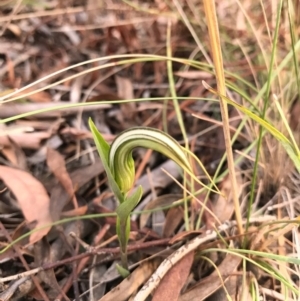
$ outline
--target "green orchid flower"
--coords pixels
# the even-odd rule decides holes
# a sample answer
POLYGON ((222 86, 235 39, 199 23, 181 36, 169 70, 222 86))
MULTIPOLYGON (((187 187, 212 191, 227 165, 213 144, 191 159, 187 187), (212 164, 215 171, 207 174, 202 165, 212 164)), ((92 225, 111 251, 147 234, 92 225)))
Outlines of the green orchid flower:
POLYGON ((119 268, 119 272, 123 275, 127 276, 127 247, 130 231, 130 214, 140 200, 143 192, 142 187, 138 187, 130 196, 129 193, 133 186, 135 177, 135 168, 132 153, 133 149, 137 147, 142 147, 152 149, 161 153, 168 157, 178 164, 181 168, 191 174, 192 170, 191 166, 184 150, 177 141, 167 134, 161 131, 155 129, 144 127, 138 127, 127 130, 118 135, 110 146, 102 136, 90 118, 89 124, 97 149, 105 170, 107 174, 109 186, 120 203, 116 210, 117 216, 117 222, 116 229, 120 244, 121 250, 121 259, 123 268, 119 268))

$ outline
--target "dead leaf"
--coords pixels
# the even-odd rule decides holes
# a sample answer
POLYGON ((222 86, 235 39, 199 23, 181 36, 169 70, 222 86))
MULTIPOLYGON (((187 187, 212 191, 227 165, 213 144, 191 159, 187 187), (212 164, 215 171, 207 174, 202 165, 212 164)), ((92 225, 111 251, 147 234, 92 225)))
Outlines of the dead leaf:
POLYGON ((72 181, 69 175, 65 166, 65 161, 61 155, 58 152, 51 148, 48 148, 47 153, 47 164, 49 168, 53 173, 55 176, 65 189, 68 194, 70 198, 73 202, 74 208, 78 207, 74 189, 72 181))
POLYGON ((175 72, 175 76, 176 75, 180 77, 187 79, 208 79, 213 77, 214 76, 210 73, 203 71, 197 71, 189 70, 187 71, 181 71, 175 72))
MULTIPOLYGON (((36 266, 42 266, 47 263, 50 263, 50 246, 47 240, 45 239, 41 239, 41 240, 37 242, 34 246, 33 250, 34 254, 34 261, 36 266)), ((39 272, 39 276, 41 280, 52 288, 54 288, 57 292, 61 292, 61 290, 57 281, 54 271, 54 269, 47 269, 39 272)))
MULTIPOLYGON (((54 221, 58 220, 60 217, 63 209, 70 199, 69 195, 64 188, 60 182, 59 184, 55 178, 55 181, 51 181, 44 184, 49 192, 51 197, 50 208, 51 215, 54 221)), ((94 163, 88 166, 82 167, 71 172, 70 173, 70 177, 73 184, 74 182, 73 188, 74 186, 75 191, 84 185, 88 182, 93 178, 102 173, 104 169, 100 159, 97 159, 94 163)))
MULTIPOLYGON (((59 134, 67 137, 72 137, 70 138, 74 140, 93 139, 93 137, 92 133, 88 131, 75 128, 71 127, 67 127, 61 130, 60 130, 59 134)), ((115 139, 116 135, 108 134, 103 134, 104 139, 109 142, 113 141, 115 139)))
POLYGON ((22 33, 22 31, 18 25, 11 23, 7 25, 7 29, 11 31, 12 33, 18 37, 20 37, 22 33))
MULTIPOLYGON (((204 300, 210 296, 220 288, 222 287, 222 283, 220 279, 220 275, 222 276, 222 280, 224 283, 229 279, 231 274, 235 271, 241 262, 242 259, 239 256, 228 254, 222 262, 218 267, 218 271, 215 271, 207 277, 198 282, 197 285, 192 288, 179 297, 179 301, 200 301, 204 300)), ((219 300, 218 298, 213 300, 219 300)))
POLYGON ((173 301, 178 300, 181 290, 185 283, 189 275, 191 266, 193 262, 194 256, 194 252, 190 252, 185 256, 177 263, 168 272, 161 281, 154 294, 152 301, 162 301, 160 300, 169 301, 173 301))
MULTIPOLYGON (((129 100, 134 98, 134 93, 132 81, 128 78, 117 76, 116 77, 116 82, 117 86, 118 96, 124 99, 128 99, 129 100)), ((122 115, 125 120, 131 120, 133 117, 135 113, 136 107, 136 103, 134 102, 127 102, 129 103, 124 103, 120 106, 123 114, 122 115)))
POLYGON ((249 8, 251 1, 245 1, 243 10, 238 10, 236 16, 236 24, 235 29, 238 31, 246 31, 247 29, 247 22, 245 17, 244 8, 246 12, 249 8))
POLYGON ((64 24, 60 29, 69 39, 73 45, 78 46, 81 41, 81 37, 78 32, 73 29, 69 24, 64 24))
POLYGON ((74 80, 71 87, 70 94, 70 102, 73 103, 77 103, 79 102, 81 97, 82 89, 83 84, 84 76, 80 76, 75 79, 74 80))
POLYGON ((79 207, 76 209, 71 210, 63 212, 62 215, 64 217, 81 216, 86 214, 88 210, 88 206, 86 205, 79 207))
POLYGON ((128 25, 116 26, 115 29, 118 30, 125 45, 129 52, 136 52, 139 48, 140 50, 139 40, 137 36, 137 32, 135 26, 132 24, 126 24, 128 25))
MULTIPOLYGON (((230 180, 228 174, 224 179, 220 186, 220 190, 222 194, 220 194, 215 202, 212 202, 212 210, 218 218, 222 224, 225 220, 230 220, 230 219, 234 211, 234 208, 232 196, 232 189, 230 180)), ((238 185, 239 189, 237 193, 239 197, 240 196, 242 192, 242 180, 241 176, 237 173, 237 180, 239 184, 238 185)))
MULTIPOLYGON (((33 94, 27 97, 25 97, 29 99, 33 102, 38 103, 48 103, 52 102, 52 99, 51 94, 45 91, 40 91, 38 92, 33 94)), ((33 87, 29 88, 25 89, 27 90, 22 91, 22 93, 15 95, 21 98, 22 94, 29 93, 37 89, 35 88, 37 87, 33 87)))
POLYGON ((204 231, 202 230, 193 230, 189 231, 184 231, 180 232, 173 237, 169 242, 170 244, 174 244, 175 243, 183 240, 188 238, 189 236, 194 237, 197 235, 203 234, 204 231))
POLYGON ((16 167, 23 170, 27 170, 27 160, 25 155, 23 151, 15 141, 14 141, 8 137, 9 141, 10 141, 10 145, 1 149, 1 151, 12 164, 16 167))
MULTIPOLYGON (((44 264, 48 264, 52 262, 51 259, 51 249, 50 245, 47 240, 48 239, 43 238, 35 244, 33 249, 34 255, 34 261, 36 266, 43 266, 44 264)), ((53 268, 49 269, 47 269, 38 273, 39 278, 45 283, 48 285, 55 291, 62 294, 65 300, 68 300, 68 298, 62 290, 60 286, 57 281, 55 273, 53 268)), ((39 297, 43 300, 43 295, 39 297)), ((36 292, 39 293, 39 291, 36 292)))
POLYGON ((19 119, 14 122, 14 125, 17 127, 32 129, 31 131, 35 131, 33 130, 40 131, 48 131, 50 128, 52 133, 56 133, 61 126, 61 125, 65 123, 65 119, 61 118, 60 118, 56 120, 29 120, 19 119))
POLYGON ((207 297, 206 301, 212 301, 216 300, 221 301, 236 300, 251 301, 253 300, 250 294, 250 290, 249 285, 250 281, 249 277, 246 277, 246 281, 243 281, 243 275, 231 275, 225 285, 227 291, 225 291, 223 287, 219 289, 208 298, 207 297))
POLYGON ((46 110, 42 113, 39 113, 38 116, 50 117, 54 117, 64 115, 74 114, 80 110, 87 111, 94 111, 100 109, 107 109, 111 107, 111 105, 98 103, 100 104, 91 106, 77 107, 73 107, 65 108, 66 104, 65 102, 48 102, 43 103, 16 103, 2 104, 0 112, 0 118, 6 118, 19 115, 19 114, 23 114, 30 113, 36 110, 46 110), (61 109, 52 109, 57 107, 61 107, 61 109), (48 109, 50 111, 45 111, 48 109))
MULTIPOLYGON (((167 206, 180 199, 182 196, 178 194, 170 194, 166 195, 160 196, 152 200, 146 205, 144 209, 145 211, 161 207, 167 206)), ((140 229, 144 228, 146 225, 148 220, 151 215, 151 213, 147 213, 147 212, 140 216, 140 229)))
POLYGON ((27 276, 14 281, 9 285, 9 287, 2 292, 0 294, 0 300, 3 301, 7 301, 12 300, 12 297, 22 284, 27 281, 29 277, 27 276))
POLYGON ((293 103, 293 104, 290 111, 290 122, 289 122, 292 129, 292 130, 297 131, 295 130, 299 129, 300 121, 300 100, 298 100, 293 103))
POLYGON ((5 166, 0 166, 0 177, 14 194, 21 208, 23 214, 28 223, 36 222, 34 229, 45 227, 38 231, 31 234, 29 240, 31 244, 38 241, 50 231, 51 226, 44 227, 50 224, 52 220, 49 210, 50 200, 48 195, 43 185, 36 179, 30 174, 24 171, 5 166))
POLYGON ((105 101, 122 100, 124 99, 120 97, 116 94, 108 92, 109 93, 103 93, 93 96, 89 98, 88 98, 86 102, 91 102, 100 101, 98 102, 105 101))
POLYGON ((157 84, 161 84, 163 82, 165 74, 166 74, 166 70, 165 63, 164 61, 155 61, 153 67, 154 65, 154 82, 157 84))
POLYGON ((164 225, 163 233, 163 237, 171 237, 175 232, 175 231, 179 226, 183 218, 183 212, 182 208, 176 207, 172 208, 170 208, 166 216, 166 219, 164 225))
POLYGON ((132 99, 134 98, 134 94, 132 81, 128 78, 123 77, 119 76, 115 76, 117 86, 118 96, 123 99, 132 99))
POLYGON ((7 136, 0 135, 0 144, 4 146, 8 146, 10 145, 10 141, 9 138, 12 140, 18 145, 22 148, 29 149, 39 149, 41 145, 42 140, 47 139, 51 136, 51 133, 47 132, 34 132, 32 133, 15 133, 9 134, 9 137, 7 136))
POLYGON ((128 299, 139 287, 141 285, 146 282, 158 265, 158 261, 148 261, 143 264, 139 266, 136 270, 126 278, 117 286, 110 291, 103 297, 98 301, 123 301, 128 299))

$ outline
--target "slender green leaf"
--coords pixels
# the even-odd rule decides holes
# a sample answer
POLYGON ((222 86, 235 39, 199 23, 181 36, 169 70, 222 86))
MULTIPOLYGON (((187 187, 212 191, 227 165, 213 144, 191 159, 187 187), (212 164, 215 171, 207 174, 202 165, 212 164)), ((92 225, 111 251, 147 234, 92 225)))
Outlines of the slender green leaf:
POLYGON ((117 263, 116 267, 120 275, 124 278, 128 277, 130 274, 130 272, 126 269, 120 265, 118 264, 117 263))
POLYGON ((121 256, 123 267, 123 268, 127 268, 127 246, 129 238, 130 230, 130 214, 134 208, 138 203, 140 200, 142 196, 143 191, 141 186, 139 186, 134 193, 130 196, 125 198, 124 203, 120 204, 116 211, 117 215, 117 219, 116 230, 120 244, 121 250, 121 256))
POLYGON ((118 217, 117 215, 116 231, 119 241, 120 244, 121 258, 123 268, 127 269, 128 268, 127 251, 127 246, 129 238, 130 230, 130 220, 129 216, 126 218, 120 219, 119 215, 118 217))
POLYGON ((118 234, 122 250, 124 251, 126 248, 129 237, 130 229, 130 220, 129 218, 130 214, 141 199, 143 191, 141 186, 139 186, 134 193, 130 196, 125 198, 124 202, 117 207, 116 212, 118 217, 117 220, 117 234, 118 234))
POLYGON ((116 211, 117 214, 120 219, 125 219, 128 217, 135 207, 139 202, 142 196, 143 191, 141 186, 139 186, 135 191, 133 194, 128 197, 126 197, 124 202, 118 206, 117 210, 116 211))
POLYGON ((119 187, 116 182, 110 169, 108 161, 109 155, 110 146, 109 145, 105 140, 97 129, 91 118, 89 120, 89 124, 99 155, 108 178, 109 185, 111 189, 120 202, 121 204, 124 200, 124 197, 119 188, 119 187))

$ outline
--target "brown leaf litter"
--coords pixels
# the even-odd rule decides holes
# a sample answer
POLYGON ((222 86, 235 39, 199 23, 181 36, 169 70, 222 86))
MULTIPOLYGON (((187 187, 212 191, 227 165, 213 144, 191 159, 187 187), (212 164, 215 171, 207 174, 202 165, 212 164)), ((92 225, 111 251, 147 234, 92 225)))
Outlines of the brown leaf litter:
MULTIPOLYGON (((131 230, 128 247, 130 276, 123 280, 115 269, 121 255, 115 227, 117 202, 108 187, 106 175, 95 148, 87 121, 90 116, 109 144, 120 132, 133 126, 147 126, 166 131, 184 146, 184 141, 174 100, 170 96, 170 86, 166 61, 151 59, 151 55, 166 55, 166 33, 168 21, 172 20, 170 45, 174 56, 179 60, 173 62, 174 84, 191 151, 199 158, 210 174, 214 176, 225 150, 223 131, 218 102, 201 100, 213 97, 200 83, 203 78, 212 87, 216 85, 211 66, 205 61, 209 54, 202 54, 187 27, 188 21, 201 39, 204 49, 209 49, 205 19, 198 16, 203 13, 202 4, 194 1, 171 1, 168 5, 163 1, 131 1, 130 5, 118 0, 106 1, 60 1, 48 0, 43 5, 26 1, 7 1, 0 5, 0 122, 5 122, 0 129, 0 266, 1 300, 135 300, 228 300, 252 300, 248 292, 254 285, 270 300, 291 299, 291 292, 286 296, 282 293, 285 288, 271 275, 263 272, 251 262, 244 268, 241 257, 225 251, 229 248, 239 250, 244 239, 237 234, 231 195, 231 185, 226 173, 216 180, 222 195, 209 193, 187 176, 185 190, 181 183, 183 174, 175 163, 152 151, 137 148, 133 153, 137 170, 135 187, 143 186, 143 197, 131 217, 131 230), (194 59, 201 63, 201 70, 191 65, 178 63, 186 59, 194 59), (131 62, 143 56, 148 59, 131 62), (125 101, 140 98, 136 103, 125 101), (155 100, 163 96, 165 101, 155 100)), ((299 180, 286 156, 273 139, 268 136, 265 140, 259 168, 259 178, 251 220, 244 246, 248 250, 258 251, 285 256, 296 253, 297 249, 292 238, 298 234, 294 223, 289 223, 299 212, 299 180), (270 224, 276 218, 271 213, 284 224, 270 224)), ((237 5, 224 1, 217 4, 221 32, 228 36, 224 53, 233 47, 232 58, 225 57, 224 64, 230 73, 226 74, 229 96, 242 105, 246 100, 229 85, 242 89, 234 73, 250 83, 259 83, 258 78, 265 69, 257 65, 258 51, 252 37, 248 35, 245 17, 237 5)), ((247 153, 246 149, 257 136, 257 126, 249 122, 238 132, 245 116, 232 107, 229 112, 231 137, 237 134, 233 147, 236 152, 240 200, 245 214, 249 198, 255 152, 247 153)), ((297 287, 296 268, 291 264, 263 259, 274 271, 278 271, 297 287)), ((294 97, 289 121, 296 134, 299 128, 299 95, 294 97)), ((261 11, 252 10, 256 2, 242 1, 241 5, 250 11, 255 24, 264 24, 265 20, 261 11)), ((208 179, 196 163, 192 162, 195 175, 207 185, 208 179)), ((281 52, 287 51, 284 36, 279 40, 281 52)), ((263 258, 252 254, 244 254, 249 260, 258 261, 263 258)), ((262 36, 264 44, 269 38, 261 29, 257 36, 262 36)), ((246 92, 254 99, 257 95, 247 85, 246 92)), ((227 170, 226 163, 222 164, 219 175, 227 170)), ((265 9, 268 17, 274 7, 265 9)))

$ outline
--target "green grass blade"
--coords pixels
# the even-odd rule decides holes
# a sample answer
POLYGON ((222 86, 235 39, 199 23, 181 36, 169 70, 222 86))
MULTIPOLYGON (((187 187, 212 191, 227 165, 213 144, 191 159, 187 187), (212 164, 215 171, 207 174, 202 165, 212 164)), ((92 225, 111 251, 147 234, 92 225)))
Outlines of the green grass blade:
MULTIPOLYGON (((271 87, 271 78, 273 71, 273 67, 275 59, 275 55, 276 51, 278 36, 280 22, 280 18, 282 7, 282 0, 281 0, 277 11, 277 15, 275 32, 273 41, 272 46, 272 51, 269 69, 267 85, 265 94, 264 99, 263 111, 261 116, 264 121, 266 112, 269 102, 269 98, 271 87)), ((254 201, 257 176, 258 170, 258 166, 260 154, 260 149, 262 144, 263 132, 263 128, 261 125, 259 131, 259 136, 257 146, 255 159, 252 178, 251 183, 250 195, 248 204, 246 229, 248 229, 249 225, 250 216, 252 211, 252 205, 254 201)), ((243 242, 246 243, 246 240, 243 242)))

